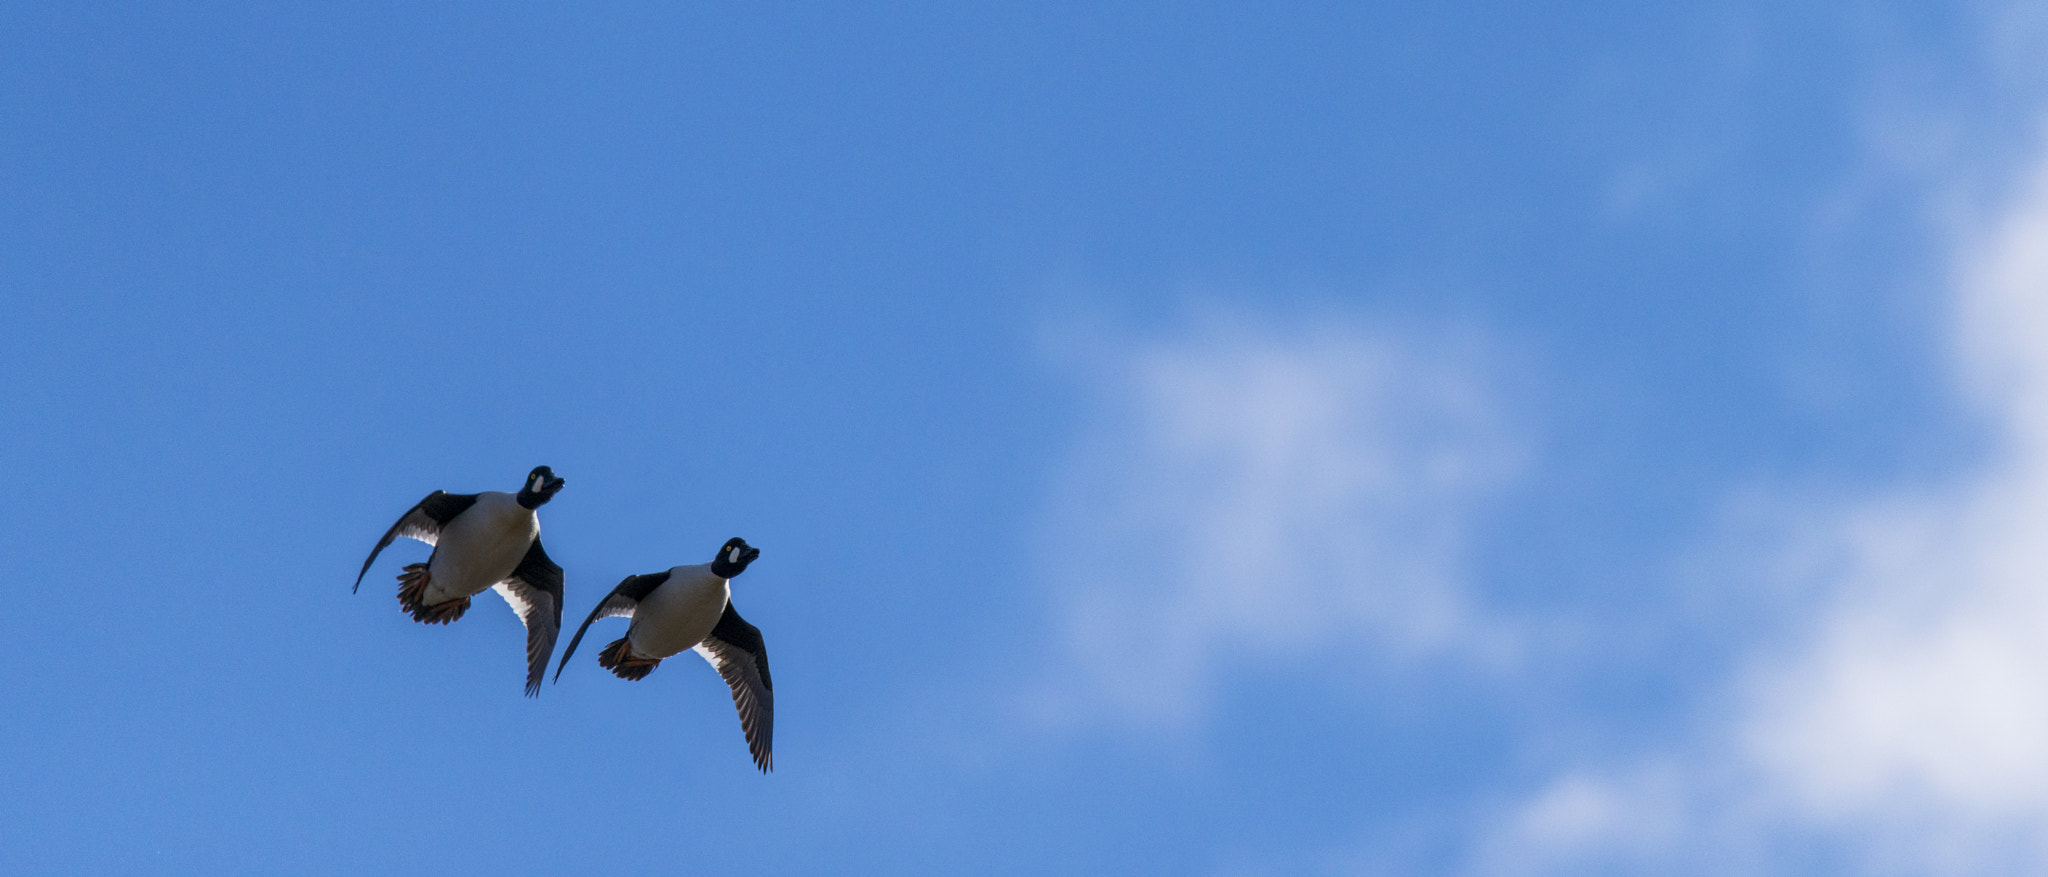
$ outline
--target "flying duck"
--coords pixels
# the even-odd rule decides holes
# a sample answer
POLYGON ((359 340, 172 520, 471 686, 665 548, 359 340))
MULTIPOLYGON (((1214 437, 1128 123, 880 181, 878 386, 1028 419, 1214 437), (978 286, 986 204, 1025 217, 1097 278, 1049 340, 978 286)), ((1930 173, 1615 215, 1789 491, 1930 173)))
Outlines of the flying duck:
POLYGON ((759 630, 741 618, 731 605, 729 580, 741 573, 761 553, 738 537, 728 540, 709 564, 677 566, 660 573, 628 576, 594 608, 566 648, 556 673, 557 681, 589 625, 600 618, 627 616, 631 621, 626 635, 600 651, 597 662, 624 680, 644 679, 663 659, 692 648, 706 659, 729 685, 753 762, 764 773, 772 769, 773 692, 765 649, 759 630))
POLYGON ((399 576, 398 601, 404 611, 423 624, 448 624, 464 616, 473 596, 493 588, 509 603, 527 629, 527 696, 537 696, 560 627, 563 596, 563 570, 551 561, 542 547, 536 510, 566 484, 547 465, 534 468, 518 494, 491 491, 467 496, 436 490, 401 516, 384 535, 366 560, 356 582, 356 589, 382 550, 399 537, 413 538, 435 547, 427 562, 407 565, 399 576))

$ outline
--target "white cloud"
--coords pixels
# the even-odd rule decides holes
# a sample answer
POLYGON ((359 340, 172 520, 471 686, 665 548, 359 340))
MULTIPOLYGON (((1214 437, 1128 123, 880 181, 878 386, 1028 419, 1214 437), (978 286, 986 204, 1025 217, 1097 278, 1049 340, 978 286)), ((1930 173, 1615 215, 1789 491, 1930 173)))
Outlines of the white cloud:
POLYGON ((1493 354, 1473 335, 1413 328, 1398 330, 1337 319, 1261 322, 1234 312, 1212 312, 1167 336, 1102 338, 1069 347, 1067 358, 1094 390, 1096 407, 1041 528, 1045 575, 1058 581, 1066 661, 1043 703, 1058 712, 1148 723, 1175 723, 1196 715, 1228 663, 1265 668, 1336 650, 1396 661, 1433 655, 1499 658, 1503 635, 1476 615, 1461 580, 1459 559, 1471 514, 1513 474, 1517 453, 1488 374, 1493 354))
POLYGON ((1981 465, 1949 484, 1815 510, 1782 523, 1815 592, 1826 595, 1814 623, 1798 627, 1791 642, 1758 647, 1731 686, 1733 713, 1701 723, 1694 741, 1677 751, 1648 759, 1657 769, 1613 765, 1568 771, 1505 818, 1480 847, 1474 870, 1483 873, 1580 873, 1607 861, 1665 873, 1812 873, 1814 849, 1826 849, 1837 867, 1853 873, 1961 874, 2039 872, 2048 868, 2048 161, 2043 161, 2008 212, 1959 255, 1952 336, 1960 392, 1979 407, 1998 440, 1981 465))
POLYGON ((1915 502, 1884 501, 1846 515, 1839 538, 1852 565, 1837 587, 1842 597, 1823 622, 1809 650, 1786 668, 1763 671, 1756 682, 1757 711, 1746 726, 1749 750, 1793 793, 1804 812, 1826 816, 1938 813, 1947 818, 2023 817, 2048 831, 2048 163, 1984 248, 1965 257, 1959 285, 1958 351, 1968 392, 1996 422, 2003 443, 1994 460, 1949 492, 1915 502))
POLYGON ((1604 866, 1625 865, 1650 853, 1662 853, 1676 843, 1691 823, 1685 800, 1686 773, 1670 764, 1635 769, 1626 776, 1571 774, 1559 778, 1502 820, 1502 824, 1486 838, 1476 857, 1477 871, 1491 875, 1535 875, 1557 873, 1591 873, 1604 866))

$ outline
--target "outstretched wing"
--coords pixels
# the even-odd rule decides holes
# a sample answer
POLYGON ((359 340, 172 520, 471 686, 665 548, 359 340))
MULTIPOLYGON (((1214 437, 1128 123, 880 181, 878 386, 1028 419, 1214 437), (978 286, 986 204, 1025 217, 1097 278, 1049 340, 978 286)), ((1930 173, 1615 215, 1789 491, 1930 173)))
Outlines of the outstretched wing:
POLYGON ((563 571, 546 554, 537 535, 522 560, 509 577, 492 587, 508 601, 527 629, 527 652, 528 671, 525 689, 527 697, 537 696, 560 628, 563 597, 563 571))
POLYGON ((561 672, 576 649, 585 631, 591 623, 599 619, 617 616, 632 616, 639 602, 669 578, 670 572, 628 576, 619 583, 593 610, 579 628, 563 655, 555 675, 557 682, 561 672))
POLYGON ((765 647, 758 629, 741 619, 729 602, 710 636, 693 648, 711 663, 730 687, 754 764, 765 773, 772 770, 773 693, 765 647))
POLYGON ((442 528, 455 517, 475 503, 478 495, 458 495, 436 490, 410 509, 385 533, 364 563, 352 592, 359 588, 361 580, 383 549, 400 537, 417 539, 431 545, 436 544, 442 528))

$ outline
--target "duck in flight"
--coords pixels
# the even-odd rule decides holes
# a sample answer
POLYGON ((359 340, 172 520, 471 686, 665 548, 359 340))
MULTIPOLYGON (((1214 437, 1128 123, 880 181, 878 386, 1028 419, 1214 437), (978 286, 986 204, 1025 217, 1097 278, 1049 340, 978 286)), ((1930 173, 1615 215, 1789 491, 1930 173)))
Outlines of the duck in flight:
POLYGON ((398 537, 414 538, 435 547, 427 562, 407 565, 399 576, 398 600, 404 611, 423 624, 448 624, 464 616, 476 594, 494 588, 509 603, 527 629, 527 696, 537 696, 559 631, 563 598, 563 570, 549 559, 541 544, 537 510, 566 484, 547 465, 533 468, 521 490, 515 494, 494 491, 463 495, 436 490, 402 515, 381 538, 359 572, 356 589, 380 553, 398 537))
POLYGON ((753 762, 764 773, 772 769, 773 694, 767 658, 759 630, 738 616, 730 601, 730 580, 742 573, 761 553, 736 536, 723 545, 710 563, 678 566, 661 573, 628 576, 592 610, 567 647, 556 672, 557 680, 590 624, 598 619, 624 615, 631 619, 626 635, 605 647, 598 656, 599 664, 626 680, 642 680, 664 659, 689 649, 703 656, 729 685, 753 762))

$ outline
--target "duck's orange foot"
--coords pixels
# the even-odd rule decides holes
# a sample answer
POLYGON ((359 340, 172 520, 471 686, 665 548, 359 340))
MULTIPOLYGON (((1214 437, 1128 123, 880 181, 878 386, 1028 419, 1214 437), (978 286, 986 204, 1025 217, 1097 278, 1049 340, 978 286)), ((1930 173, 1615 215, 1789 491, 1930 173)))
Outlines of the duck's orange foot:
POLYGON ((472 603, 471 598, 465 597, 434 604, 425 604, 422 598, 430 580, 428 564, 416 563, 404 567, 404 571, 397 577, 401 584, 397 595, 402 608, 416 621, 427 624, 448 624, 462 617, 472 603))
POLYGON ((611 643, 598 654, 598 663, 621 678, 629 680, 639 680, 648 675, 661 662, 661 658, 643 658, 633 652, 627 638, 622 638, 611 643))

